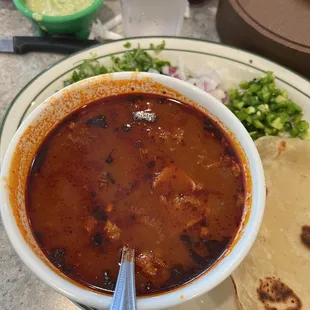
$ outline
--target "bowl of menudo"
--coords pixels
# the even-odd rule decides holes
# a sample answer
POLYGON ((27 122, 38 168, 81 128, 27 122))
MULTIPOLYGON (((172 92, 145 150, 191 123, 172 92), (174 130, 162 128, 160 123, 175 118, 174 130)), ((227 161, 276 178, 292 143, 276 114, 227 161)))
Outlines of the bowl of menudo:
POLYGON ((4 159, 1 175, 1 212, 5 228, 13 246, 26 265, 43 281, 64 295, 82 304, 102 309, 110 304, 119 269, 120 250, 125 244, 135 249, 136 289, 139 309, 160 309, 170 307, 207 292, 229 276, 247 254, 258 232, 264 210, 265 186, 262 165, 253 141, 237 118, 221 103, 203 91, 178 79, 156 74, 127 72, 102 75, 78 82, 54 94, 32 112, 15 134, 4 159))

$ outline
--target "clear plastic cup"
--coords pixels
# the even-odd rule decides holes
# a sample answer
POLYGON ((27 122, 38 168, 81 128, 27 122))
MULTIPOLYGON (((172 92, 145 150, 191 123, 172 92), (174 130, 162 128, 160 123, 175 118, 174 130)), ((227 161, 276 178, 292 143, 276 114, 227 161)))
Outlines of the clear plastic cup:
POLYGON ((188 0, 121 0, 122 13, 124 32, 125 37, 132 36, 161 35, 177 36, 181 34, 186 6, 188 0))

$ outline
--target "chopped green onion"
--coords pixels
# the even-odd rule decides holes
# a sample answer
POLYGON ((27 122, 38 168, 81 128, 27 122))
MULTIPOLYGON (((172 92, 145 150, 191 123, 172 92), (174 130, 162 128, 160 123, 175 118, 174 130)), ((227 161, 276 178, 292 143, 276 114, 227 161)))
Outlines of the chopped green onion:
POLYGON ((231 100, 235 99, 238 95, 238 91, 235 89, 230 89, 228 93, 231 100))
POLYGON ((245 103, 241 101, 240 102, 236 101, 234 101, 233 104, 234 107, 240 109, 244 106, 245 103))
POLYGON ((267 71, 266 74, 266 76, 269 82, 273 82, 275 78, 274 73, 271 71, 267 71))
POLYGON ((256 111, 257 110, 253 107, 251 106, 245 109, 245 111, 249 114, 254 114, 256 111))
POLYGON ((242 111, 236 111, 235 113, 237 117, 240 121, 243 121, 247 119, 248 115, 246 112, 242 111))
POLYGON ((295 124, 299 123, 301 120, 302 119, 302 115, 300 114, 295 114, 292 118, 292 123, 295 124))
POLYGON ((287 90, 283 90, 281 94, 283 97, 287 99, 288 97, 288 95, 287 90))
POLYGON ((265 127, 264 130, 265 134, 268 135, 276 135, 277 134, 277 130, 273 128, 267 127, 265 127))
POLYGON ((242 81, 239 85, 239 89, 232 89, 228 92, 229 98, 228 108, 234 113, 247 129, 253 139, 266 135, 283 136, 286 134, 292 137, 298 137, 302 139, 310 139, 308 132, 309 128, 309 123, 303 119, 302 109, 296 103, 289 99, 287 91, 278 89, 275 84, 275 78, 273 72, 267 72, 265 76, 249 81, 242 81))
POLYGON ((269 112, 269 108, 268 104, 262 104, 258 106, 257 109, 263 113, 265 113, 269 112))
POLYGON ((276 117, 278 118, 274 118, 276 119, 272 121, 270 125, 274 128, 278 130, 282 130, 284 126, 284 124, 281 119, 280 117, 276 117))
POLYGON ((257 92, 261 89, 261 85, 257 84, 258 83, 254 83, 250 85, 249 90, 251 93, 257 92))
POLYGON ((273 82, 269 84, 268 87, 270 91, 274 91, 275 89, 275 83, 273 82))
POLYGON ((296 125, 296 126, 299 130, 300 132, 304 132, 308 131, 309 127, 309 123, 304 120, 299 121, 296 125))
POLYGON ((310 134, 307 132, 302 132, 298 134, 298 138, 299 137, 303 140, 310 140, 310 134))
POLYGON ((279 95, 275 98, 275 102, 278 103, 283 102, 281 101, 285 101, 288 99, 284 97, 285 96, 279 95))
POLYGON ((249 87, 249 83, 246 81, 242 81, 239 85, 241 89, 248 89, 249 87))
POLYGON ((284 127, 283 127, 286 132, 290 131, 292 128, 292 124, 290 122, 286 122, 285 124, 284 122, 284 127))
POLYGON ((259 129, 263 129, 265 127, 263 123, 262 122, 258 120, 254 120, 253 123, 254 127, 258 128, 259 129))

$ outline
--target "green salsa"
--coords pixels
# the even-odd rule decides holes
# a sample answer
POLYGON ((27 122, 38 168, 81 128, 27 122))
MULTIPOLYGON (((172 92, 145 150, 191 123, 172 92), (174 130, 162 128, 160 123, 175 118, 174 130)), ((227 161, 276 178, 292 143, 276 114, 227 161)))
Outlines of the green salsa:
POLYGON ((28 9, 35 13, 42 15, 51 16, 61 16, 70 15, 78 12, 83 10, 92 5, 95 0, 26 0, 25 3, 28 9))

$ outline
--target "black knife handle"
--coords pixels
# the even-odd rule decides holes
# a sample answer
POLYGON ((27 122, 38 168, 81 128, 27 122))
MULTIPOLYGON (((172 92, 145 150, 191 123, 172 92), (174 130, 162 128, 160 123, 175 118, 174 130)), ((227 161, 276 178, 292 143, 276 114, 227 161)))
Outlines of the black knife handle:
POLYGON ((98 44, 100 43, 95 40, 81 40, 74 38, 64 38, 42 37, 30 37, 14 36, 13 41, 14 51, 19 54, 23 54, 29 52, 46 52, 66 54, 70 54, 98 44))

